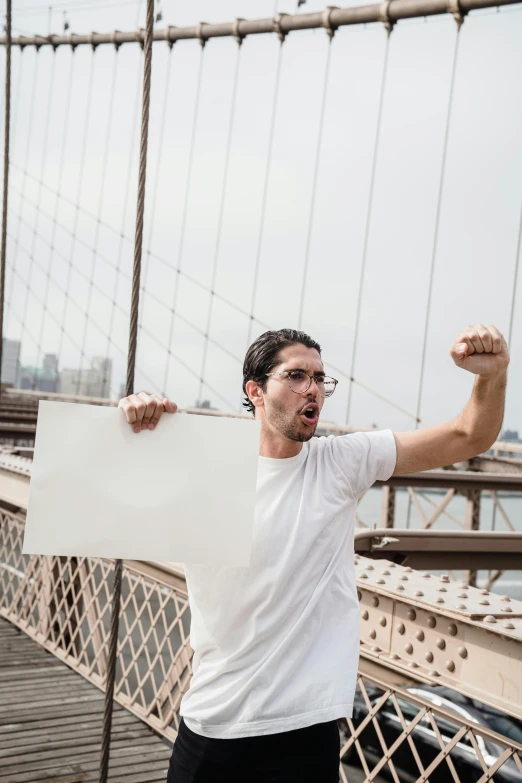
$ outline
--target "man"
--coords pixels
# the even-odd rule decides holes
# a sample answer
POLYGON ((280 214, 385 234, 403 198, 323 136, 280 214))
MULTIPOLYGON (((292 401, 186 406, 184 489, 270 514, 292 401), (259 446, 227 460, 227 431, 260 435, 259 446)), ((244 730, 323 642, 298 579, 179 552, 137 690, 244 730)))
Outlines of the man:
MULTIPOLYGON (((461 414, 447 423, 411 432, 379 431, 313 438, 325 398, 334 392, 337 380, 325 376, 320 346, 305 333, 287 329, 262 334, 250 347, 244 360, 244 405, 262 423, 252 555, 249 568, 185 565, 191 615, 190 643, 194 651, 192 681, 179 709, 182 719, 172 755, 167 783, 214 783, 218 781, 250 783, 338 783, 340 742, 336 719, 351 716, 359 653, 359 617, 353 553, 354 520, 358 498, 377 480, 386 480, 393 474, 422 471, 465 460, 488 449, 495 440, 502 424, 509 353, 505 340, 495 327, 478 325, 458 333, 450 352, 456 365, 476 375, 472 396, 461 414)), ((176 404, 141 391, 119 402, 135 432, 156 427, 163 412, 175 413, 176 404)))

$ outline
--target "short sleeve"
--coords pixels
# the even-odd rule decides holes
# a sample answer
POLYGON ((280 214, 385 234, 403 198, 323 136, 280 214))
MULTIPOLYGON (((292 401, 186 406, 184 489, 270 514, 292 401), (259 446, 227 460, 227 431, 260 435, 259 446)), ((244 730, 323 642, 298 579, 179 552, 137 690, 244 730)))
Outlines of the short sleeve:
POLYGON ((357 499, 378 480, 387 480, 393 473, 396 463, 397 456, 395 439, 393 433, 390 429, 380 431, 362 432, 332 437, 332 450, 333 456, 342 473, 346 476, 354 497, 357 499))

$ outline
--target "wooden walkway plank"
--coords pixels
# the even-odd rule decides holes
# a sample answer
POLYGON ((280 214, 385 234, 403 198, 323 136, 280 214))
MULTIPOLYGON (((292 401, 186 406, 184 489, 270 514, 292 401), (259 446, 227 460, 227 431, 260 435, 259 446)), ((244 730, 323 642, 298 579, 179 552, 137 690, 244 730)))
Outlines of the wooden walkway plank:
MULTIPOLYGON (((104 707, 104 693, 5 620, 0 618, 0 783, 97 783, 104 707)), ((158 736, 145 724, 118 704, 114 703, 113 726, 109 775, 109 783, 165 783, 171 752, 171 745, 158 736)))

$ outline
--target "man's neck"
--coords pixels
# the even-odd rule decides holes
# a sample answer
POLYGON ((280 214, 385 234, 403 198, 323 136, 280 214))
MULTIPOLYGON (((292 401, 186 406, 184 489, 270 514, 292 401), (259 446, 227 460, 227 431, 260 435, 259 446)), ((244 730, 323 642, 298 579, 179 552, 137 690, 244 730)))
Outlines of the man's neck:
POLYGON ((273 437, 268 433, 261 431, 259 456, 280 459, 290 458, 299 454, 304 444, 298 441, 292 441, 288 439, 280 437, 273 437))

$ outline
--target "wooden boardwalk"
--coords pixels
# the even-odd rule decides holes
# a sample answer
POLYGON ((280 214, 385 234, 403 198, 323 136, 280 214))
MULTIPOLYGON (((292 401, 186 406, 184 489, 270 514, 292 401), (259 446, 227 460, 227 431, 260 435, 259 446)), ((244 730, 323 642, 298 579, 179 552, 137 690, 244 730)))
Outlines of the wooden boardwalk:
MULTIPOLYGON (((0 783, 97 783, 104 701, 104 694, 5 620, 0 619, 0 783)), ((115 703, 114 708, 109 781, 116 783, 165 783, 171 751, 170 746, 133 715, 115 703)))

